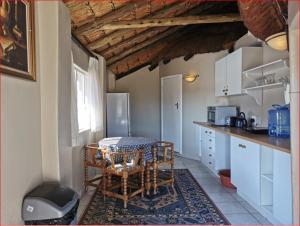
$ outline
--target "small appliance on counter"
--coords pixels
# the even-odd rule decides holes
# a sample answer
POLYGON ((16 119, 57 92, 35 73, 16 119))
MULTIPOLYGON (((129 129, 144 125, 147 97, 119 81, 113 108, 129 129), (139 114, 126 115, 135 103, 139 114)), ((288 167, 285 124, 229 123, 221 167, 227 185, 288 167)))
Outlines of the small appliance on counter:
POLYGON ((227 116, 225 119, 225 125, 229 127, 235 127, 235 123, 236 123, 237 116, 227 116))
POLYGON ((268 111, 268 128, 269 134, 270 136, 285 137, 290 137, 290 110, 289 105, 282 106, 278 105, 272 105, 273 108, 268 111))
POLYGON ((237 116, 238 111, 238 107, 236 106, 209 106, 207 109, 207 119, 208 123, 218 126, 225 126, 226 124, 226 118, 232 116, 237 116))
POLYGON ((239 128, 246 129, 248 125, 246 118, 246 116, 244 112, 240 112, 238 117, 236 118, 235 127, 239 128))

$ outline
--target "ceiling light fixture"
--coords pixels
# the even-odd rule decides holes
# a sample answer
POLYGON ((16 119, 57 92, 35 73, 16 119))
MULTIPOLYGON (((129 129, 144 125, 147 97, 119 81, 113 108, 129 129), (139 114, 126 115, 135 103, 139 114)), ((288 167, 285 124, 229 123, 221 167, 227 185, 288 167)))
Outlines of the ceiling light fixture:
POLYGON ((283 32, 276 33, 266 38, 265 43, 266 41, 267 45, 274 49, 281 51, 288 50, 288 29, 287 20, 283 14, 280 6, 278 2, 276 0, 277 6, 279 9, 280 13, 282 16, 285 22, 285 31, 281 31, 283 32))
POLYGON ((277 33, 268 37, 265 41, 266 41, 267 45, 274 49, 278 50, 283 51, 288 49, 287 37, 287 33, 285 32, 280 32, 278 33, 277 33))
POLYGON ((197 74, 187 74, 189 75, 185 75, 183 79, 188 82, 191 83, 192 83, 200 76, 197 74))

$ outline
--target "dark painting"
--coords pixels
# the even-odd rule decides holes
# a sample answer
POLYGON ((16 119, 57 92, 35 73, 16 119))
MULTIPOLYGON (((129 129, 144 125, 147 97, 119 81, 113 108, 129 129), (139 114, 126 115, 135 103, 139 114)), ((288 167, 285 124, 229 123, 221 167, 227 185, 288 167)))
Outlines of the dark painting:
POLYGON ((34 34, 33 30, 34 26, 33 21, 33 3, 30 3, 30 1, 21 1, 1 0, 0 17, 0 34, 1 72, 11 75, 19 76, 31 79, 35 79, 34 70, 34 34))

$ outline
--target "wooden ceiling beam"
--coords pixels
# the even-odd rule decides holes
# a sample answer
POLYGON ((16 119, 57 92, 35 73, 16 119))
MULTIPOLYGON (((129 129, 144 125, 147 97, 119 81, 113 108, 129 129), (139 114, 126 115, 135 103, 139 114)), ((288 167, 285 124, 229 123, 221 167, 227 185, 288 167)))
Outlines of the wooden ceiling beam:
POLYGON ((173 27, 162 33, 153 37, 150 39, 135 46, 134 46, 126 51, 125 51, 120 54, 109 59, 107 59, 107 64, 108 66, 134 53, 146 47, 151 45, 156 42, 162 39, 167 37, 178 30, 179 30, 179 27, 173 27))
POLYGON ((121 18, 129 14, 134 10, 148 3, 146 2, 148 1, 135 1, 134 3, 130 3, 123 6, 109 13, 97 18, 92 22, 89 22, 80 26, 75 29, 74 30, 75 35, 83 35, 85 32, 90 31, 96 29, 100 29, 103 24, 109 23, 117 18, 121 18))
MULTIPOLYGON (((172 12, 180 12, 176 15, 181 15, 192 9, 194 9, 198 7, 201 1, 193 1, 191 5, 192 6, 186 7, 186 2, 182 1, 177 2, 179 3, 173 3, 162 9, 155 12, 153 15, 146 17, 147 19, 162 18, 169 15, 172 12)), ((123 41, 124 41, 123 37, 125 33, 129 31, 123 28, 122 30, 119 30, 115 31, 109 35, 98 39, 92 42, 87 45, 87 48, 94 50, 102 47, 106 45, 108 44, 106 43, 114 42, 114 46, 115 45, 123 41)), ((209 4, 205 7, 205 6, 202 8, 206 9, 212 6, 213 5, 209 4)), ((145 29, 141 31, 141 32, 145 30, 146 28, 145 29)))
POLYGON ((125 21, 114 22, 103 25, 100 29, 103 30, 111 30, 128 29, 132 29, 147 28, 153 27, 176 26, 182 26, 194 24, 202 24, 217 23, 221 23, 236 22, 241 21, 240 15, 238 14, 226 14, 220 15, 218 14, 216 15, 191 16, 181 17, 168 18, 150 19, 141 19, 137 20, 125 21))
POLYGON ((146 65, 144 64, 151 65, 150 69, 155 68, 159 62, 166 60, 167 61, 182 56, 190 56, 193 54, 216 52, 224 49, 224 44, 226 43, 235 41, 247 32, 247 30, 242 23, 235 23, 237 24, 210 26, 214 26, 211 29, 217 31, 214 35, 212 32, 205 32, 210 29, 205 28, 200 28, 191 31, 185 32, 179 37, 170 36, 162 41, 156 43, 130 55, 123 59, 109 66, 109 67, 116 75, 118 79, 129 74, 128 71, 131 73, 135 71, 139 64, 146 65))
POLYGON ((104 50, 99 52, 99 54, 106 58, 106 56, 114 55, 115 51, 116 52, 124 51, 124 49, 127 49, 132 46, 136 44, 134 43, 138 43, 142 42, 140 40, 146 40, 153 37, 153 36, 157 35, 162 32, 166 31, 169 28, 163 28, 154 28, 148 29, 138 34, 131 38, 123 40, 123 41, 104 50))

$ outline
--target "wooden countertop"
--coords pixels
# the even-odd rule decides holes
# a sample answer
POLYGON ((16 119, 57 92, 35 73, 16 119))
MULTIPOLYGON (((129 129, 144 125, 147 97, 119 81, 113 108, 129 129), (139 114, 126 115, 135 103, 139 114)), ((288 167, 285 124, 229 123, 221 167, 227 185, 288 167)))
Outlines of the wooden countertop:
POLYGON ((288 153, 290 153, 290 139, 273 137, 267 135, 261 134, 254 134, 250 133, 238 128, 232 127, 225 127, 215 126, 205 122, 200 122, 194 121, 193 123, 198 125, 212 129, 218 132, 224 133, 232 136, 247 140, 256 143, 272 148, 278 150, 288 153))

